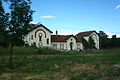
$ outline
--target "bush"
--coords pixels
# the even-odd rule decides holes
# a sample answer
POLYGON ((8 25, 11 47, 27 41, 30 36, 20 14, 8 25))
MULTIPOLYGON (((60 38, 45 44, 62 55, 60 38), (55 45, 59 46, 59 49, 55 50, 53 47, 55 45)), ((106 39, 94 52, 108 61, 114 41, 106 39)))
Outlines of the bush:
POLYGON ((56 54, 60 54, 62 52, 51 48, 45 47, 39 47, 41 48, 37 48, 37 53, 40 54, 47 55, 56 54))
POLYGON ((18 55, 22 55, 20 54, 24 55, 22 54, 26 55, 29 55, 34 54, 32 55, 36 54, 36 49, 32 47, 15 47, 13 50, 13 54, 18 55))

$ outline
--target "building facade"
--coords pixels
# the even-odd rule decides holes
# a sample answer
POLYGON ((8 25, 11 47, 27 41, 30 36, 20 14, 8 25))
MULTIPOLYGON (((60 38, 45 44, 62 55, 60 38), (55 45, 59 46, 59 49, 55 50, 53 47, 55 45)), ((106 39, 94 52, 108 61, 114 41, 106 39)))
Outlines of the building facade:
POLYGON ((35 45, 38 47, 48 47, 53 48, 59 50, 68 50, 66 51, 73 50, 83 50, 84 48, 83 44, 82 44, 81 40, 82 36, 87 42, 89 38, 91 35, 95 43, 95 46, 98 50, 99 48, 99 36, 96 31, 91 31, 81 32, 75 35, 76 36, 72 35, 58 35, 58 33, 56 30, 56 35, 52 35, 53 32, 43 25, 41 23, 40 25, 36 25, 31 31, 30 29, 30 32, 26 35, 24 40, 26 44, 28 44, 30 46, 34 44, 35 45))

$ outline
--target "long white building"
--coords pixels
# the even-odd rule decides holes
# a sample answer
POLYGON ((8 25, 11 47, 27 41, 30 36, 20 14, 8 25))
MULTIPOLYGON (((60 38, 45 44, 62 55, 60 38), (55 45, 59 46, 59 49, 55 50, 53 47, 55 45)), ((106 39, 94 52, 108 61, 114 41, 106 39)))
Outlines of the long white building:
POLYGON ((58 33, 56 30, 56 35, 52 35, 53 32, 43 25, 41 23, 40 25, 36 25, 26 36, 25 39, 25 43, 26 43, 30 46, 34 44, 35 45, 38 47, 49 47, 59 50, 81 50, 79 49, 83 50, 84 48, 83 43, 82 45, 81 40, 82 36, 87 42, 88 40, 91 35, 95 43, 95 46, 98 50, 99 48, 99 36, 96 31, 91 31, 81 32, 75 35, 76 36, 72 35, 58 35, 58 33))

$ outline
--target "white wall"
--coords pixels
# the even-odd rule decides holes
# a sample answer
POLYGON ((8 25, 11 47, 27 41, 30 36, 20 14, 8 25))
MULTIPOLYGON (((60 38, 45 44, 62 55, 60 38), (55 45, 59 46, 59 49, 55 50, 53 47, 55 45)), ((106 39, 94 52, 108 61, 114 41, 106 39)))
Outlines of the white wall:
POLYGON ((51 46, 51 33, 43 27, 41 26, 35 29, 30 32, 29 33, 26 37, 28 38, 26 38, 29 45, 31 46, 31 43, 32 45, 35 41, 37 47, 40 47, 38 44, 41 43, 43 44, 40 46, 47 46, 47 47, 51 46), (42 35, 42 41, 39 41, 39 36, 40 32, 42 35), (49 39, 49 44, 47 44, 47 39, 49 39), (37 30, 36 36, 35 38, 35 33, 37 30), (33 34, 33 39, 31 39, 31 37, 33 34), (37 32, 38 29, 42 29, 38 31, 37 32), (44 30, 46 32, 44 34, 44 30), (46 36, 45 38, 45 34, 46 33, 46 36), (42 32, 42 30, 43 30, 43 31, 42 32))
POLYGON ((84 38, 87 42, 89 39, 89 38, 91 35, 95 43, 95 46, 98 50, 99 48, 99 38, 98 33, 97 35, 94 31, 90 36, 85 36, 84 38))
MULTIPOLYGON (((52 47, 55 47, 53 45, 57 44, 57 50, 61 50, 60 45, 63 44, 64 46, 64 50, 69 50, 67 51, 71 50, 70 45, 71 41, 73 44, 73 50, 77 50, 77 48, 76 39, 74 37, 70 37, 67 41, 68 42, 52 42, 52 47)), ((80 44, 81 46, 81 43, 80 44)))
POLYGON ((76 44, 76 40, 73 36, 71 37, 67 40, 67 49, 70 50, 71 50, 70 45, 71 41, 73 44, 73 50, 76 50, 77 48, 76 44))
POLYGON ((57 48, 57 50, 61 50, 63 49, 60 48, 61 43, 62 44, 64 45, 64 49, 63 50, 69 50, 67 48, 67 43, 65 42, 52 42, 52 48, 54 48, 55 43, 57 46, 55 49, 57 48))
MULTIPOLYGON (((38 45, 40 42, 43 44, 40 46, 53 47, 53 44, 57 44, 57 49, 60 50, 61 50, 61 46, 59 45, 64 45, 64 50, 71 50, 70 45, 71 41, 73 44, 73 50, 78 50, 78 45, 80 45, 80 47, 79 48, 83 50, 83 46, 82 43, 78 42, 77 44, 75 37, 71 36, 70 38, 65 41, 67 42, 51 42, 51 34, 48 30, 41 26, 35 29, 28 33, 30 34, 26 35, 25 39, 23 40, 27 41, 30 46, 31 46, 31 43, 32 45, 35 41, 37 47, 41 47, 38 45), (40 32, 42 35, 42 40, 43 41, 39 41, 39 36, 40 32), (38 30, 41 29, 41 30, 36 33, 36 39, 35 36, 35 32, 38 30), (47 44, 47 39, 49 39, 49 44, 47 44), (33 39, 31 39, 31 35, 33 35, 33 39), (46 32, 46 36, 45 38, 45 34, 46 32)), ((98 33, 97 35, 94 31, 90 36, 92 36, 92 38, 93 38, 95 43, 97 43, 95 45, 98 50, 99 48, 99 38, 98 33)), ((85 40, 87 40, 88 42, 89 36, 86 36, 85 38, 84 36, 85 40)))
POLYGON ((96 44, 95 45, 98 50, 99 48, 99 38, 98 33, 97 35, 94 31, 91 35, 93 39, 96 44))
POLYGON ((79 51, 80 49, 83 50, 83 44, 79 42, 75 45, 77 45, 77 49, 75 49, 79 51), (78 47, 78 45, 79 45, 79 46, 78 47))

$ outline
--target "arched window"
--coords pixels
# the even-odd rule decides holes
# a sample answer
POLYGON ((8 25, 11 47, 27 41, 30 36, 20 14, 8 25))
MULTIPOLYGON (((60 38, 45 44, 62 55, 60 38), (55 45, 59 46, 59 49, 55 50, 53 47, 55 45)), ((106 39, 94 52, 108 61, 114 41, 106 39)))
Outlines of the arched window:
POLYGON ((41 33, 37 36, 39 36, 39 41, 42 41, 42 34, 41 33))

